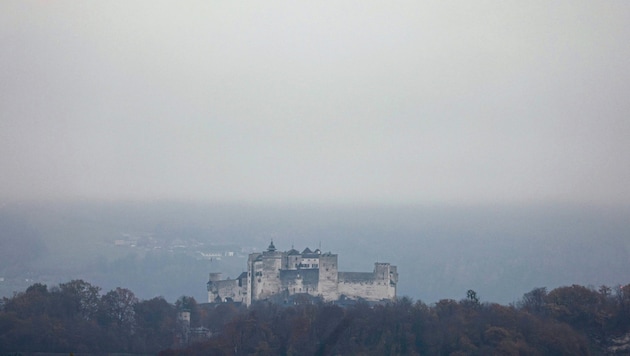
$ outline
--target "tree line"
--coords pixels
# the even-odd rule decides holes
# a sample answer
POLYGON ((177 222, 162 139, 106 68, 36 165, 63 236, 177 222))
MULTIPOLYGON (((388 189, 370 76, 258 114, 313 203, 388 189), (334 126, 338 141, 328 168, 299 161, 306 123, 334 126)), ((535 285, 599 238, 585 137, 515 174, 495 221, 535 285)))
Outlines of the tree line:
POLYGON ((549 292, 544 288, 537 288, 525 294, 520 302, 506 306, 493 303, 482 303, 474 290, 469 290, 462 300, 443 299, 431 305, 404 297, 394 302, 374 305, 359 302, 349 307, 323 303, 309 303, 287 307, 263 303, 253 305, 224 326, 220 334, 204 342, 195 344, 183 350, 165 350, 161 355, 264 355, 575 355, 608 354, 618 351, 630 352, 630 343, 620 346, 613 340, 630 333, 630 285, 613 289, 603 286, 597 290, 578 285, 555 288, 549 292))
POLYGON ((619 342, 622 336, 630 335, 630 286, 592 288, 576 285, 561 287, 549 291, 545 288, 537 288, 525 294, 519 302, 508 306, 482 301, 474 290, 469 290, 461 300, 444 299, 430 305, 404 297, 392 302, 372 304, 360 301, 345 306, 299 297, 290 306, 259 301, 248 308, 237 304, 198 304, 193 297, 182 296, 173 305, 160 297, 140 301, 129 289, 117 288, 103 294, 100 288, 82 280, 74 280, 51 288, 41 284, 35 284, 10 298, 3 298, 0 307, 0 353, 30 352, 91 353, 159 353, 164 356, 179 355, 480 355, 586 355, 630 351, 630 344, 619 342), (190 311, 190 329, 183 328, 177 312, 190 311), (200 338, 183 337, 182 333, 195 329, 205 331, 200 338))
POLYGON ((101 295, 101 288, 81 280, 74 280, 49 289, 46 285, 37 283, 10 298, 3 298, 0 314, 0 351, 9 352, 74 352, 78 353, 119 352, 156 353, 173 345, 173 334, 176 324, 175 306, 170 304, 161 297, 140 301, 129 289, 117 288, 101 295))

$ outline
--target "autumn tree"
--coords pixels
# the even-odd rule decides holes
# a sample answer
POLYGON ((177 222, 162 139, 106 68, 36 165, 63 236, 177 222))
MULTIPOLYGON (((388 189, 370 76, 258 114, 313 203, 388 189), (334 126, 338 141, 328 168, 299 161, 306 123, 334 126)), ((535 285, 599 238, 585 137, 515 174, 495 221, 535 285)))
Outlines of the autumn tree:
POLYGON ((100 287, 94 286, 89 283, 82 280, 73 280, 67 283, 63 283, 59 285, 59 293, 61 294, 61 298, 65 303, 65 307, 69 309, 68 313, 77 313, 82 318, 86 320, 92 320, 97 316, 100 300, 100 287))
POLYGON ((136 327, 135 318, 135 305, 139 302, 133 292, 125 288, 117 288, 110 291, 102 297, 99 306, 99 323, 106 331, 106 335, 109 341, 108 347, 108 351, 120 351, 130 349, 131 340, 136 327))
POLYGON ((600 298, 598 292, 582 286, 573 284, 575 285, 557 288, 551 291, 545 298, 549 311, 553 317, 570 324, 581 329, 585 329, 594 326, 596 319, 600 298))
POLYGON ((174 341, 174 331, 176 327, 175 308, 172 304, 169 304, 163 297, 157 297, 152 299, 138 302, 134 305, 134 309, 136 330, 133 340, 133 351, 141 353, 154 353, 171 347, 174 341))
POLYGON ((540 288, 535 288, 529 292, 525 293, 519 303, 519 307, 528 311, 532 313, 540 315, 544 313, 546 305, 547 289, 544 287, 538 287, 540 288))

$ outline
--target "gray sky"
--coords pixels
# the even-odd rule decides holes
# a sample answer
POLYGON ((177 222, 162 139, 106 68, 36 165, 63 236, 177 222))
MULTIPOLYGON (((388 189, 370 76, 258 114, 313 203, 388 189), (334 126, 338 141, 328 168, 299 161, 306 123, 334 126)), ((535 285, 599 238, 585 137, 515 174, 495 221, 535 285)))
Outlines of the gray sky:
POLYGON ((0 199, 6 201, 32 199, 75 199, 140 200, 169 199, 271 202, 494 203, 564 202, 630 204, 630 2, 626 1, 243 1, 162 2, 158 1, 4 1, 0 5, 0 199))

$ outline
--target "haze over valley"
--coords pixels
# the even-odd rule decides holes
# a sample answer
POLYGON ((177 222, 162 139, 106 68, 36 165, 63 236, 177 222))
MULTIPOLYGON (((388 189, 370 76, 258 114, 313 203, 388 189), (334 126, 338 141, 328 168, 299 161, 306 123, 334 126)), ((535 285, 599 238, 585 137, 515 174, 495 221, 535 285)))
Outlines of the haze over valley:
POLYGON ((234 278, 246 268, 246 254, 265 249, 272 239, 280 250, 316 248, 337 253, 342 271, 371 271, 374 261, 384 261, 399 266, 398 294, 430 302, 445 298, 461 299, 472 288, 485 300, 510 303, 532 288, 574 284, 611 286, 630 283, 630 119, 630 3, 626 1, 586 2, 484 2, 344 1, 324 2, 163 1, 97 2, 7 0, 0 4, 0 292, 7 297, 37 281, 48 285, 80 278, 105 288, 128 287, 144 298, 161 295, 172 301, 185 294, 204 302, 209 272, 234 278))
POLYGON ((5 205, 0 211, 1 252, 0 290, 5 297, 36 282, 52 285, 79 278, 101 286, 107 290, 120 286, 132 289, 141 299, 162 296, 172 302, 183 295, 192 296, 200 302, 207 301, 205 286, 210 272, 222 272, 224 277, 235 278, 247 268, 247 253, 264 250, 272 239, 277 247, 284 250, 310 247, 339 253, 339 268, 348 271, 370 271, 377 260, 398 265, 399 275, 398 294, 431 303, 444 298, 461 299, 470 288, 476 290, 482 300, 503 303, 515 302, 525 293, 537 287, 555 287, 574 284, 598 287, 603 284, 614 286, 625 284, 630 266, 630 248, 628 211, 618 208, 539 206, 519 207, 371 206, 281 206, 223 205, 176 203, 97 203, 53 204, 5 205))

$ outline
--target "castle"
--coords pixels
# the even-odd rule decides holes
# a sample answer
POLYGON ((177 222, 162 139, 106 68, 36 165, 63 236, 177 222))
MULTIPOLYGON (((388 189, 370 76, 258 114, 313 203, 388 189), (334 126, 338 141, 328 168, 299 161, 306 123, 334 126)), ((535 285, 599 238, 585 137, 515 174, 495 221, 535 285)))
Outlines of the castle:
POLYGON ((386 263, 375 263, 374 272, 338 272, 337 254, 323 253, 318 249, 312 251, 308 248, 301 252, 293 249, 283 252, 276 250, 272 240, 267 250, 261 253, 253 253, 249 255, 247 270, 236 279, 221 280, 221 273, 211 273, 207 286, 209 302, 241 302, 248 306, 255 301, 266 300, 281 302, 302 294, 321 298, 325 301, 334 301, 344 297, 350 299, 362 299, 370 301, 393 300, 396 296, 396 287, 398 279, 397 267, 386 263))

